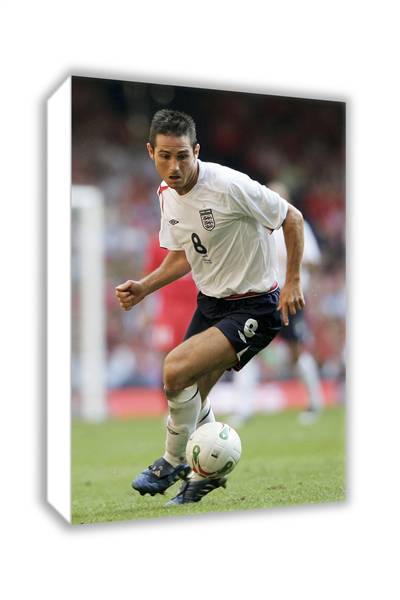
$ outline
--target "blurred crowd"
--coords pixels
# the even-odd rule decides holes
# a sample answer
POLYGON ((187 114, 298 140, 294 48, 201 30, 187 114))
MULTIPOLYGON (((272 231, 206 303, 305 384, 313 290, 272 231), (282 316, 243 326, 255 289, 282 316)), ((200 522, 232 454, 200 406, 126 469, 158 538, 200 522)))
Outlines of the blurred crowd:
MULTIPOLYGON (((107 384, 109 388, 159 385, 160 361, 151 344, 151 322, 157 303, 156 293, 128 313, 122 311, 114 296, 114 287, 127 279, 140 278, 143 274, 148 244, 159 227, 159 207, 156 191, 160 181, 145 148, 152 114, 165 107, 186 111, 196 120, 201 159, 220 163, 242 171, 262 183, 279 180, 289 188, 291 202, 300 209, 311 226, 320 246, 322 261, 320 268, 313 275, 305 311, 311 334, 306 342, 317 361, 322 377, 344 377, 345 318, 345 108, 343 103, 221 91, 85 78, 73 78, 72 117, 72 183, 97 185, 105 197, 105 224, 104 239, 106 284, 105 288, 107 355, 107 384)), ((79 276, 73 259, 73 358, 75 380, 79 379, 78 341, 79 311, 79 276)), ((263 358, 263 377, 285 377, 284 358, 278 344, 273 344, 263 358)), ((79 250, 73 234, 73 258, 79 250)))

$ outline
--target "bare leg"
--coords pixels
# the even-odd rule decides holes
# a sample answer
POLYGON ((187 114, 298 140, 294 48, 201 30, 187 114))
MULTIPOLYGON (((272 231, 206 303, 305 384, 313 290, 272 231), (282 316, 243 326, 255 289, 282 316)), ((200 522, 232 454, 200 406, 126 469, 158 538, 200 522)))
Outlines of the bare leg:
POLYGON ((205 331, 191 337, 169 353, 164 364, 164 384, 167 394, 173 394, 195 383, 199 383, 200 378, 208 375, 211 388, 213 379, 210 374, 218 371, 222 374, 225 369, 232 367, 237 363, 237 356, 233 347, 221 331, 215 327, 211 327, 205 331))
POLYGON ((199 378, 198 383, 199 389, 203 403, 205 401, 208 395, 211 390, 221 377, 225 371, 225 369, 216 369, 206 374, 199 378))

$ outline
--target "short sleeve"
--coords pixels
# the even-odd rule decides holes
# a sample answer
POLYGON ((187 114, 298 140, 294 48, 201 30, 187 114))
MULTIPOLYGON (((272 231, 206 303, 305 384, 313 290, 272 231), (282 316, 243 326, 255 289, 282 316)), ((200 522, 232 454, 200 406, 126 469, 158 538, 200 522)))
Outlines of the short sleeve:
POLYGON ((287 215, 288 206, 288 202, 277 193, 247 176, 242 174, 240 178, 236 178, 228 184, 228 191, 232 204, 233 211, 254 219, 270 230, 275 230, 280 228, 287 215))
POLYGON ((159 240, 161 248, 165 248, 169 250, 183 250, 183 247, 175 240, 171 230, 171 228, 164 217, 162 212, 161 219, 161 226, 159 234, 159 240))
POLYGON ((161 222, 159 235, 159 239, 160 247, 170 250, 181 250, 183 249, 179 243, 175 240, 168 222, 166 218, 165 219, 164 206, 163 191, 169 187, 163 182, 162 182, 157 192, 160 204, 161 222))

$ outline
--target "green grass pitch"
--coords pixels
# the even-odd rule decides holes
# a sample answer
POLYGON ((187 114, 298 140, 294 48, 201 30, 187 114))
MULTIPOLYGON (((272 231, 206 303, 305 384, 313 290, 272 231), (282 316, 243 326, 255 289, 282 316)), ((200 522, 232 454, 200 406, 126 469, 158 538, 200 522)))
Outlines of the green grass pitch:
POLYGON ((221 488, 209 494, 201 502, 180 507, 164 508, 165 502, 177 493, 180 485, 179 481, 163 495, 141 496, 131 488, 131 479, 162 454, 164 439, 164 424, 161 418, 118 421, 114 420, 99 424, 90 424, 74 421, 72 433, 72 511, 74 524, 79 524, 207 513, 342 501, 345 497, 345 427, 343 406, 325 410, 318 420, 308 425, 299 425, 296 411, 256 416, 239 430, 242 443, 242 456, 238 465, 229 477, 226 490, 221 488))

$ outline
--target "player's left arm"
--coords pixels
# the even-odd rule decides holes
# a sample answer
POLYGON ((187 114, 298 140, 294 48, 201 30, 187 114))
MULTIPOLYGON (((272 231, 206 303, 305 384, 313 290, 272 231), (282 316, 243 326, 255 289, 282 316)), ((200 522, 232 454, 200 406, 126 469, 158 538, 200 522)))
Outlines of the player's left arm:
POLYGON ((278 308, 281 312, 283 322, 286 327, 289 323, 289 314, 294 315, 298 310, 302 310, 305 305, 304 297, 301 288, 300 271, 304 248, 304 220, 301 212, 289 203, 286 217, 282 225, 287 253, 287 260, 286 279, 281 291, 278 308))

